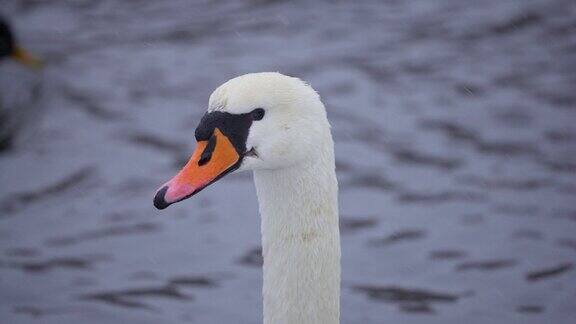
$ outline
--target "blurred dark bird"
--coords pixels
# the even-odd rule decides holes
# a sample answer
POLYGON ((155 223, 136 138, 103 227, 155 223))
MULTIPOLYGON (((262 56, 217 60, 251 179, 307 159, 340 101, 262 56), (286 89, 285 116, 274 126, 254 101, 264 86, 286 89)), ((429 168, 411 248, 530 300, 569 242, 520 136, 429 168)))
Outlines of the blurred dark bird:
MULTIPOLYGON (((39 86, 38 82, 21 85, 12 74, 10 75, 6 85, 2 84, 2 93, 0 93, 0 151, 10 148, 16 135, 20 132, 29 119, 33 116, 30 112, 35 105, 36 100, 39 96, 39 86)), ((10 59, 32 70, 39 70, 42 66, 42 62, 24 49, 20 47, 10 25, 4 18, 0 16, 0 61, 3 63, 10 59)))

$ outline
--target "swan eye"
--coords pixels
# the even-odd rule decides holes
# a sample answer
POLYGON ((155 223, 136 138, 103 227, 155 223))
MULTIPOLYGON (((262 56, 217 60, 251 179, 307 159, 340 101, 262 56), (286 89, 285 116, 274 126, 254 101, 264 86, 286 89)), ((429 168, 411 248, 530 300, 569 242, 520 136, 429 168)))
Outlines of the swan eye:
POLYGON ((253 120, 260 120, 264 117, 265 113, 265 110, 262 108, 256 108, 258 109, 254 109, 251 113, 253 120))

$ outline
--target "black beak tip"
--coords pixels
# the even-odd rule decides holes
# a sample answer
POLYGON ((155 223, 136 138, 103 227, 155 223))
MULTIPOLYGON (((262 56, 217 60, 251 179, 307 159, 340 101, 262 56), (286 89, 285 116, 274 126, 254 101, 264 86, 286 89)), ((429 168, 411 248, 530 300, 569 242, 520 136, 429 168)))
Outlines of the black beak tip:
POLYGON ((154 205, 157 209, 162 210, 168 207, 170 204, 165 201, 165 195, 168 189, 168 186, 165 186, 159 190, 156 194, 154 198, 154 205))

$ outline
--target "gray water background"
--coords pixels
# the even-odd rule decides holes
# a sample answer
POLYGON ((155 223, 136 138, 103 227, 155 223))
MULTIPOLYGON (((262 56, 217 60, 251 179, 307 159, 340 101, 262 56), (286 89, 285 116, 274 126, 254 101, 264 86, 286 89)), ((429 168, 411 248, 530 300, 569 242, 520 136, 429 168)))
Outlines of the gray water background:
POLYGON ((1 1, 0 10, 12 21, 23 44, 46 60, 46 67, 39 75, 5 61, 0 68, 0 89, 6 97, 15 83, 41 84, 41 94, 21 109, 34 112, 15 149, 0 155, 0 323, 261 323, 260 226, 254 187, 249 173, 229 175, 194 198, 159 213, 152 206, 153 192, 182 166, 194 147, 193 130, 205 109, 210 91, 229 78, 249 72, 278 71, 307 80, 321 95, 333 127, 339 176, 342 243, 342 323, 576 323, 576 4, 572 1, 519 0, 363 1, 61 1, 1 1))

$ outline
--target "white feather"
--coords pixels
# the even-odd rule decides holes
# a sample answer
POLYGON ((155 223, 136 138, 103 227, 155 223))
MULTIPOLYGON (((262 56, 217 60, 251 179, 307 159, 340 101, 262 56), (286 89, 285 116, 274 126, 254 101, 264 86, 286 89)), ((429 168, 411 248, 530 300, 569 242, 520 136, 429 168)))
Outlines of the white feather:
POLYGON ((210 98, 209 111, 219 110, 234 113, 245 113, 257 108, 264 108, 266 112, 263 119, 253 123, 248 136, 247 149, 254 148, 259 157, 246 157, 239 170, 253 170, 260 211, 264 262, 263 275, 264 324, 330 324, 339 323, 340 273, 340 243, 338 221, 338 187, 335 173, 334 146, 324 106, 316 92, 303 81, 277 73, 255 73, 238 77, 227 82, 214 91, 210 98))

